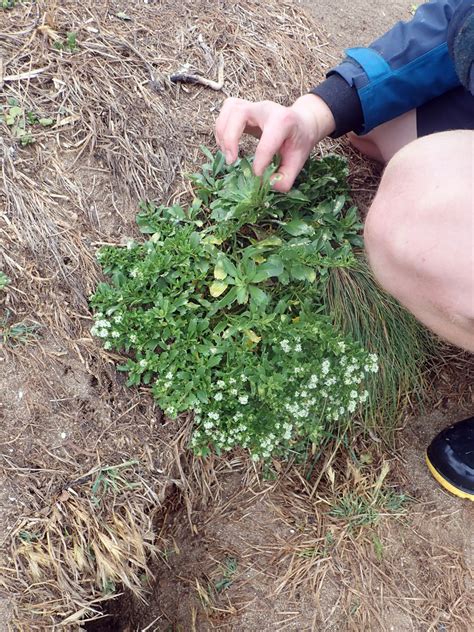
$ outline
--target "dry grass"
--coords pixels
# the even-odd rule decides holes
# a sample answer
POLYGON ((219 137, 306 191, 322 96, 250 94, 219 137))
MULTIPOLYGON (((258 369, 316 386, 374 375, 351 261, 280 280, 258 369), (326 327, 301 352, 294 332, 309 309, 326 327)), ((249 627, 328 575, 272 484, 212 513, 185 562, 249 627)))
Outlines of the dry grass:
POLYGON ((73 613, 62 621, 63 625, 87 619, 101 613, 94 606, 115 593, 120 586, 126 587, 141 599, 150 580, 149 562, 157 553, 153 523, 154 513, 161 505, 160 499, 140 473, 138 462, 131 461, 113 466, 98 468, 66 486, 50 506, 37 517, 22 520, 11 535, 12 541, 11 555, 25 596, 34 595, 30 611, 38 617, 50 618, 51 622, 59 615, 71 609, 73 613), (45 593, 42 605, 35 602, 41 589, 45 593), (77 610, 80 603, 87 604, 77 610))
MULTIPOLYGON (((120 584, 143 598, 151 578, 150 561, 157 552, 153 535, 153 512, 161 512, 171 488, 180 489, 191 533, 197 533, 195 507, 214 506, 206 520, 231 519, 237 502, 250 509, 254 495, 264 498, 256 483, 257 471, 238 455, 232 461, 193 461, 185 452, 190 420, 171 425, 156 409, 146 390, 128 391, 114 369, 115 356, 105 353, 89 335, 90 317, 87 300, 100 278, 94 257, 97 244, 121 242, 136 233, 134 219, 140 198, 151 197, 166 201, 190 194, 181 173, 192 170, 200 161, 198 145, 212 145, 212 124, 225 95, 289 102, 316 82, 334 61, 315 25, 289 1, 155 2, 42 0, 18 3, 13 10, 0 11, 0 106, 13 97, 24 111, 55 119, 51 127, 32 126, 33 144, 22 149, 9 126, 0 124, 0 269, 13 279, 2 299, 1 309, 11 311, 11 323, 37 322, 39 331, 28 343, 6 346, 0 385, 6 413, 0 429, 0 482, 21 500, 0 517, 3 564, 1 586, 15 602, 15 626, 21 630, 46 630, 64 623, 74 630, 80 619, 94 618, 120 584), (171 85, 167 77, 185 64, 202 75, 215 80, 221 54, 224 60, 224 89, 219 93, 196 86, 171 85), (226 499, 222 478, 238 472, 240 493, 226 499), (54 47, 75 32, 77 51, 54 47), (99 492, 93 485, 113 475, 120 475, 99 492), (116 17, 124 11, 132 20, 116 17)), ((281 471, 281 480, 269 486, 276 513, 293 525, 300 514, 305 528, 291 541, 262 546, 278 592, 309 580, 322 588, 325 578, 347 582, 347 594, 381 577, 373 561, 351 556, 350 550, 365 550, 367 541, 337 525, 345 563, 360 569, 356 585, 337 573, 340 560, 299 555, 304 549, 322 547, 329 518, 325 509, 340 489, 339 472, 334 488, 327 486, 327 495, 292 469, 281 471)), ((454 554, 436 551, 432 554, 446 555, 449 568, 429 607, 427 585, 420 598, 421 616, 416 613, 416 585, 406 598, 393 594, 417 621, 433 621, 443 599, 461 614, 465 613, 454 554)), ((326 145, 350 153, 356 199, 364 205, 376 185, 375 171, 339 142, 326 145)), ((378 621, 385 600, 373 606, 366 601, 359 611, 361 628, 378 621)), ((403 580, 395 573, 386 580, 392 588, 403 580)), ((218 608, 232 608, 225 600, 214 604, 218 608)), ((203 586, 194 584, 194 591, 208 594, 203 586)), ((350 611, 350 602, 342 603, 342 612, 350 611)))
POLYGON ((337 628, 350 631, 402 629, 436 631, 443 625, 449 630, 464 632, 473 605, 470 583, 473 578, 459 544, 461 509, 436 506, 417 493, 417 499, 402 492, 411 486, 397 451, 389 457, 378 444, 357 442, 336 454, 317 485, 319 471, 306 478, 299 467, 275 465, 279 468, 278 476, 271 482, 237 455, 231 460, 215 459, 216 483, 210 485, 213 502, 194 507, 192 531, 179 513, 168 515, 163 526, 174 545, 165 563, 160 557, 154 569, 161 586, 173 585, 172 595, 157 588, 155 594, 162 596, 162 603, 155 603, 153 612, 136 602, 129 624, 151 621, 159 613, 165 630, 166 624, 188 629, 243 630, 329 630, 337 628), (229 584, 225 590, 218 591, 229 559, 233 561, 229 584), (433 521, 438 521, 440 529, 432 529, 433 521))
POLYGON ((435 507, 408 497, 401 503, 400 484, 404 485, 396 458, 389 462, 371 446, 367 449, 375 455, 370 467, 355 464, 351 457, 340 454, 315 495, 311 485, 295 472, 290 472, 271 501, 283 519, 293 526, 297 523, 297 533, 291 543, 275 548, 273 560, 277 578, 275 592, 291 595, 309 585, 315 600, 315 629, 325 629, 337 621, 347 630, 386 630, 391 625, 403 624, 414 630, 435 630, 442 626, 461 632, 471 615, 472 601, 469 585, 470 572, 461 552, 454 546, 447 546, 432 537, 427 516, 438 513, 435 507), (352 511, 340 512, 341 502, 351 500, 344 505, 352 511), (362 503, 352 503, 353 498, 362 499, 362 503))
POLYGON ((142 575, 148 576, 154 508, 159 508, 171 484, 181 487, 192 524, 191 508, 197 499, 205 500, 216 477, 211 463, 193 463, 189 472, 181 465, 189 424, 178 432, 173 424, 165 424, 146 392, 128 393, 113 368, 114 356, 103 353, 89 334, 90 318, 87 299, 100 279, 94 257, 97 244, 119 241, 135 233, 134 218, 140 198, 153 197, 167 201, 174 195, 189 195, 180 175, 200 162, 199 144, 212 144, 212 124, 225 94, 289 102, 315 82, 330 59, 312 23, 289 2, 196 2, 153 2, 147 3, 43 0, 17 3, 12 10, 0 10, 1 107, 13 99, 22 111, 21 120, 34 142, 22 148, 13 126, 1 125, 0 158, 2 166, 0 194, 1 269, 13 280, 2 296, 2 309, 9 311, 9 323, 35 322, 40 328, 33 339, 6 346, 2 388, 8 413, 0 432, 2 478, 21 500, 21 510, 10 507, 5 519, 3 585, 15 599, 17 627, 32 630, 96 616, 102 598, 108 598, 120 584, 143 595, 142 575), (167 77, 185 64, 202 75, 215 80, 220 58, 224 59, 224 90, 218 93, 196 86, 172 85, 167 77), (136 462, 116 489, 109 489, 98 504, 92 490, 95 477, 107 464, 117 468, 128 461, 136 462), (28 123, 28 112, 55 122, 48 127, 28 123), (67 46, 68 34, 75 33, 76 48, 67 46))

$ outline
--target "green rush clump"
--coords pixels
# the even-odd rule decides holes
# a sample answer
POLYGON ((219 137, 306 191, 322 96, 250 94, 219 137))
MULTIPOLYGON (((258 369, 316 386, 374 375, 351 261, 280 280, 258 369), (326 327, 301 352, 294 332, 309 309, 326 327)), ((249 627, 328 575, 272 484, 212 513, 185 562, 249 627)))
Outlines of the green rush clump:
POLYGON ((308 162, 293 189, 287 194, 276 193, 269 184, 274 165, 260 178, 253 176, 251 160, 243 159, 228 167, 220 151, 215 157, 206 150, 208 161, 197 174, 191 176, 196 196, 189 208, 144 203, 136 219, 147 240, 129 242, 126 247, 110 246, 101 248, 96 256, 110 282, 100 284, 91 300, 95 322, 91 332, 102 340, 104 348, 124 353, 128 357, 119 368, 127 372, 129 385, 149 384, 159 406, 172 418, 187 410, 194 410, 195 428, 191 446, 202 456, 212 449, 218 452, 242 446, 257 460, 285 454, 302 438, 317 444, 340 423, 353 415, 369 396, 364 383, 378 368, 377 356, 335 328, 324 309, 330 269, 354 266, 354 249, 361 246, 359 215, 349 199, 346 160, 335 155, 308 162))

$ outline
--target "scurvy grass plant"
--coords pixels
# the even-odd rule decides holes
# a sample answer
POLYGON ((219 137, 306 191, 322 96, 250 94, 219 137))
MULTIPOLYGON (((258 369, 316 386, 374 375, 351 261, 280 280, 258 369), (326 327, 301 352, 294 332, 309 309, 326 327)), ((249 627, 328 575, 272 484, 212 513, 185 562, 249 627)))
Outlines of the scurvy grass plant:
POLYGON ((378 370, 377 358, 358 343, 339 333, 322 313, 329 269, 354 265, 353 248, 361 245, 359 217, 348 196, 346 161, 336 155, 308 162, 293 190, 284 195, 271 190, 270 177, 275 167, 269 168, 261 179, 254 176, 248 158, 227 167, 221 152, 214 156, 205 150, 208 161, 199 173, 192 175, 196 197, 188 208, 143 203, 136 222, 148 239, 144 242, 130 241, 126 247, 108 246, 100 249, 96 255, 110 282, 100 284, 91 300, 95 321, 92 333, 103 340, 104 347, 125 353, 128 359, 118 368, 128 373, 128 385, 150 384, 154 397, 170 418, 190 409, 195 411, 195 429, 192 444, 196 452, 204 456, 211 448, 218 452, 240 446, 248 449, 255 460, 286 454, 297 441, 310 439, 315 444, 355 411, 369 396, 364 384, 368 376, 378 370))

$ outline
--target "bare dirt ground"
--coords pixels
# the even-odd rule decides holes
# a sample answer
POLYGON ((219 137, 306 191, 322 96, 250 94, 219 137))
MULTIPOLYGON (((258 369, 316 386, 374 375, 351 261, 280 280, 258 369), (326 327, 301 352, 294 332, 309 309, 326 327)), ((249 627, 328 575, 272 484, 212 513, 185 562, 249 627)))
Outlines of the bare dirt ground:
MULTIPOLYGON (((3 269, 13 280, 2 305, 2 331, 12 334, 11 327, 20 322, 41 327, 24 343, 3 345, 0 384, 2 421, 0 427, 0 544, 2 548, 0 588, 0 630, 49 630, 101 594, 90 576, 64 577, 56 568, 63 568, 60 540, 52 545, 59 565, 36 577, 30 565, 36 542, 25 540, 26 527, 48 524, 56 508, 70 518, 64 489, 81 492, 82 478, 95 468, 138 460, 132 474, 143 486, 138 494, 113 499, 120 511, 134 503, 139 534, 145 538, 154 518, 159 552, 146 606, 127 595, 95 629, 177 631, 338 630, 467 632, 472 627, 473 509, 438 489, 425 470, 422 454, 431 436, 449 422, 472 412, 472 366, 465 362, 459 384, 448 370, 433 398, 434 413, 408 420, 398 435, 396 448, 385 446, 378 436, 363 444, 359 439, 328 463, 323 459, 308 468, 282 468, 277 477, 268 481, 240 455, 199 465, 185 451, 187 427, 165 421, 146 391, 127 390, 110 357, 89 336, 90 320, 87 299, 99 278, 93 255, 98 242, 118 242, 136 233, 133 223, 139 199, 149 196, 166 200, 183 189, 181 174, 199 163, 198 144, 212 144, 212 122, 224 95, 199 88, 161 87, 156 93, 149 86, 187 61, 214 75, 217 51, 225 51, 227 94, 291 101, 337 60, 342 47, 370 41, 399 18, 409 18, 409 3, 326 2, 240 3, 104 2, 47 2, 28 3, 0 13, 0 52, 6 77, 45 67, 44 77, 3 81, 0 98, 15 97, 23 107, 57 118, 55 127, 35 130, 36 143, 23 149, 3 124, 0 134, 3 187, 0 198, 3 269), (342 518, 333 511, 349 493, 368 500, 360 527, 349 510, 342 518), (381 488, 413 498, 399 508, 377 505, 381 488), (54 40, 78 32, 79 53, 54 50, 54 40), (201 32, 212 56, 197 43, 201 32), (18 555, 20 539, 30 555, 18 555), (327 472, 318 480, 323 462, 327 472)), ((355 198, 364 207, 376 188, 378 169, 353 157, 355 198)), ((102 520, 107 523, 112 505, 104 502, 102 520)), ((80 629, 72 621, 65 629, 80 629)))

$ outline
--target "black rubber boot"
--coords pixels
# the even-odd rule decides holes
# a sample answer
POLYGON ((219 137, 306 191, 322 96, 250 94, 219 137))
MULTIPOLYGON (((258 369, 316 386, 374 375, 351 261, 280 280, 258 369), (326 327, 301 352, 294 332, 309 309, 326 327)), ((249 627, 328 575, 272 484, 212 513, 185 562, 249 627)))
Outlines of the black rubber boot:
POLYGON ((430 472, 441 485, 456 496, 474 501, 474 416, 446 428, 437 435, 427 449, 426 461, 430 472))

